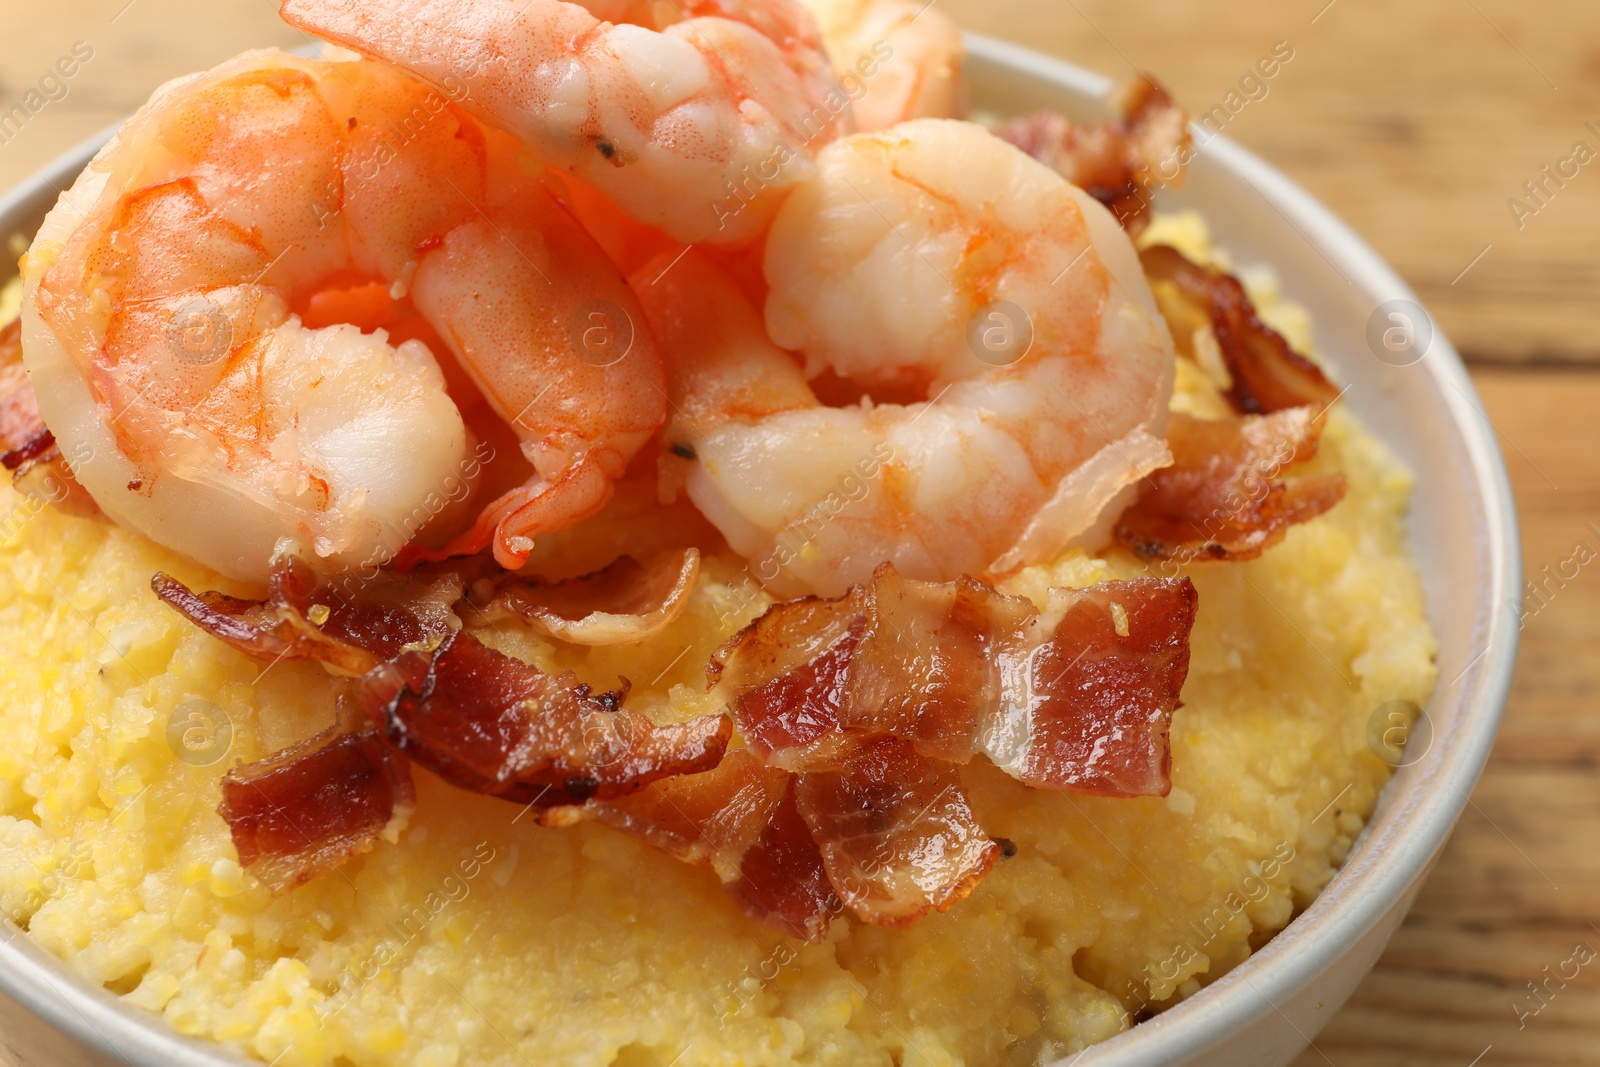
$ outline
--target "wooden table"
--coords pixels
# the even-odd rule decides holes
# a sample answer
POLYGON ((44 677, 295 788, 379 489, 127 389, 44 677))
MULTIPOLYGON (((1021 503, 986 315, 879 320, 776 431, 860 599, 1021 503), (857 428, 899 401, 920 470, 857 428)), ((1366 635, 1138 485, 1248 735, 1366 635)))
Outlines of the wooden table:
MULTIPOLYGON (((1523 186, 1568 157, 1579 139, 1600 152, 1600 6, 1593 0, 1411 0, 1403 5, 1375 0, 939 0, 964 26, 1062 55, 1117 76, 1139 67, 1157 73, 1195 113, 1219 103, 1256 59, 1286 41, 1296 53, 1269 90, 1231 120, 1226 133, 1267 156, 1349 221, 1405 274, 1468 359, 1506 454, 1522 513, 1526 567, 1531 577, 1569 557, 1579 539, 1599 548, 1600 455, 1600 262, 1600 158, 1533 201, 1523 186)), ((1600 959, 1586 967, 1535 1015, 1528 983, 1541 983, 1582 943, 1600 951, 1600 674, 1600 567, 1586 566, 1527 620, 1521 664, 1503 734, 1473 801, 1418 904, 1375 971, 1299 1062, 1300 1067, 1496 1067, 1514 1064, 1600 1064, 1600 959)), ((274 0, 54 0, 6 4, 0 15, 0 111, 11 107, 81 41, 94 54, 21 130, 0 132, 0 188, 7 188, 77 140, 130 112, 162 79, 210 65, 247 46, 304 42, 276 19, 274 0)))

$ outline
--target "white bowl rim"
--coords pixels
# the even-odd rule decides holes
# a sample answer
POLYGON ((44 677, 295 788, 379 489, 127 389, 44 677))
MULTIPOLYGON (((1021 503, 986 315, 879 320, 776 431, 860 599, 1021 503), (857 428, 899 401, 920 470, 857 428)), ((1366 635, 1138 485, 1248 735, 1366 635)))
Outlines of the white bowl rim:
MULTIPOLYGON (((1356 941, 1422 876, 1446 841, 1489 757, 1510 688, 1519 636, 1521 560, 1516 511, 1504 462, 1491 430, 1485 430, 1476 391, 1456 350, 1438 330, 1423 369, 1430 374, 1468 445, 1470 468, 1483 496, 1487 522, 1492 603, 1508 605, 1511 612, 1492 612, 1482 655, 1455 684, 1465 685, 1469 725, 1457 738, 1421 802, 1408 809, 1408 819, 1385 854, 1385 861, 1346 878, 1362 842, 1310 907, 1248 959, 1192 997, 1058 1065, 1083 1063, 1083 1067, 1144 1067, 1183 1060, 1223 1042, 1229 1036, 1277 1010, 1275 1002, 1310 983, 1356 941), (1292 947, 1284 934, 1295 929, 1292 947)), ((1393 297, 1420 302, 1389 265, 1337 216, 1263 159, 1222 135, 1205 139, 1205 152, 1217 165, 1246 179, 1314 244, 1393 297)), ((1060 59, 990 37, 966 34, 971 57, 1021 71, 1082 95, 1101 98, 1112 86, 1111 80, 1060 59)))
MULTIPOLYGON (((1189 999, 1074 1057, 1057 1061, 1056 1067, 1147 1067, 1184 1060, 1225 1041, 1232 1034, 1277 1010, 1274 1001, 1308 985, 1371 927, 1423 875, 1446 840, 1487 761, 1510 688, 1520 629, 1510 623, 1519 610, 1521 583, 1520 543, 1514 504, 1503 459, 1491 432, 1480 426, 1476 392, 1457 353, 1440 332, 1425 364, 1467 443, 1471 472, 1483 494, 1491 552, 1488 561, 1495 600, 1513 608, 1507 615, 1492 614, 1482 654, 1457 683, 1466 686, 1471 727, 1459 735, 1433 782, 1436 786, 1410 812, 1382 864, 1367 866, 1351 878, 1342 870, 1304 913, 1243 963, 1189 999), (1283 934, 1296 930, 1292 948, 1283 934)), ((133 1067, 259 1067, 260 1061, 243 1057, 222 1045, 177 1034, 163 1020, 82 979, 6 921, 0 948, 0 992, 58 1030, 133 1067)), ((1206 141, 1206 153, 1222 167, 1246 178, 1315 243, 1394 296, 1415 301, 1415 295, 1375 251, 1318 201, 1255 154, 1219 135, 1206 141)), ((966 33, 972 58, 1015 69, 1083 96, 1104 96, 1111 80, 1066 61, 980 34, 966 33)), ((0 219, 36 197, 42 183, 64 192, 95 151, 115 132, 119 122, 68 151, 0 198, 0 219)), ((1360 841, 1346 862, 1346 869, 1360 852, 1360 841)))

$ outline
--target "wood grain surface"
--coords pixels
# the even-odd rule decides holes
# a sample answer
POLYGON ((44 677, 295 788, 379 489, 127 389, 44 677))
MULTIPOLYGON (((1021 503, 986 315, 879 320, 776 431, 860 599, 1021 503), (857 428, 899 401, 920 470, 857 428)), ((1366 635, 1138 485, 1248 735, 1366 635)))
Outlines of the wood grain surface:
MULTIPOLYGON (((1296 54, 1265 95, 1229 117, 1226 133, 1261 153, 1347 219, 1404 274, 1469 360, 1509 465, 1522 516, 1527 572, 1549 590, 1525 619, 1524 648, 1506 724, 1490 766, 1436 871, 1380 964, 1296 1067, 1457 1067, 1600 1063, 1600 958, 1574 971, 1574 948, 1600 949, 1600 562, 1572 564, 1579 541, 1600 552, 1600 327, 1600 157, 1534 200, 1523 189, 1585 142, 1600 154, 1600 5, 1593 0, 1412 0, 1404 4, 1374 0, 938 0, 962 24, 1121 76, 1137 67, 1156 73, 1197 114, 1221 102, 1255 60, 1285 40, 1296 54)), ((304 42, 278 20, 272 0, 6 0, 0 10, 0 112, 23 99, 80 41, 94 53, 23 128, 0 133, 0 189, 8 188, 66 147, 130 112, 164 79, 212 64, 246 47, 304 42)))

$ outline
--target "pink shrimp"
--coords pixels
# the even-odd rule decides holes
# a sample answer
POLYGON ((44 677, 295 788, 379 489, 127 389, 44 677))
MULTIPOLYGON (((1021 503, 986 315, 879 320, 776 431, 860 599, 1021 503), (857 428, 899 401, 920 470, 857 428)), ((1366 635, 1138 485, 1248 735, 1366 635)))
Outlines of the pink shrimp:
POLYGON ((407 74, 375 62, 327 63, 261 50, 164 86, 98 155, 42 226, 25 262, 24 352, 43 414, 79 479, 109 516, 228 575, 260 581, 281 538, 302 541, 330 572, 384 564, 422 529, 460 521, 461 502, 484 480, 472 441, 511 428, 529 465, 516 472, 527 481, 489 504, 449 551, 492 549, 504 566, 519 566, 536 538, 599 511, 632 456, 665 419, 660 361, 630 292, 612 263, 539 181, 518 166, 520 147, 407 74), (428 328, 406 340, 329 319, 326 292, 373 284, 415 309, 428 328), (481 392, 499 425, 487 428, 469 404, 481 392))
POLYGON ((518 136, 536 156, 598 188, 631 216, 685 242, 740 244, 760 236, 789 187, 815 173, 812 159, 821 147, 851 127, 849 100, 841 93, 812 17, 793 0, 686 0, 668 5, 631 0, 596 0, 583 4, 549 0, 281 0, 282 17, 302 30, 402 67, 440 87, 457 90, 468 110, 518 136))

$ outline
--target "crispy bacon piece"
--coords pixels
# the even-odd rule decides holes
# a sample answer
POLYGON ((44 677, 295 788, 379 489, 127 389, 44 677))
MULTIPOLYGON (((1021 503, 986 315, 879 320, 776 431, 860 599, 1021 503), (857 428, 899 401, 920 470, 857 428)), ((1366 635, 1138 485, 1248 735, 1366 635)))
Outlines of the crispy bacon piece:
POLYGON ((36 396, 22 361, 21 324, 18 319, 0 330, 0 464, 15 473, 35 463, 47 462, 60 455, 53 436, 45 425, 39 411, 36 396))
POLYGON ((1112 797, 1165 796, 1170 790, 1170 724, 1190 662, 1189 636, 1198 606, 1198 595, 1191 581, 1142 578, 1101 582, 1082 590, 1053 589, 1046 615, 1060 618, 1049 634, 1027 657, 1024 684, 1007 688, 998 712, 988 723, 982 747, 996 765, 1029 786, 1112 797))
MULTIPOLYGON (((967 577, 947 584, 909 580, 885 563, 869 585, 832 600, 811 597, 775 605, 718 650, 707 670, 711 684, 723 687, 748 747, 735 755, 796 773, 792 794, 835 894, 859 917, 879 925, 903 926, 965 898, 1001 854, 978 825, 954 765, 982 754, 1029 786, 1109 796, 1163 795, 1170 789, 1168 729, 1188 667, 1188 641, 1198 599, 1190 580, 1143 579, 1103 582, 1084 590, 1055 590, 1046 612, 967 577)), ((674 779, 612 807, 643 806, 648 815, 606 815, 605 820, 683 856, 693 832, 678 830, 660 838, 675 819, 696 825, 688 805, 715 806, 730 787, 724 778, 701 776, 720 787, 691 801, 672 792, 699 789, 695 779, 674 779)), ((792 897, 819 907, 812 870, 797 852, 773 849, 793 878, 792 897)), ((753 790, 731 810, 750 813, 771 805, 771 789, 753 790)), ((771 906, 746 904, 750 913, 771 922, 771 906)))
POLYGON ((577 645, 608 645, 638 643, 660 632, 681 614, 695 585, 701 556, 695 547, 681 551, 662 553, 646 566, 625 555, 594 574, 549 584, 508 572, 488 608, 488 613, 508 612, 519 617, 544 634, 577 645))
POLYGON ((734 694, 730 704, 746 742, 754 752, 775 765, 792 770, 832 765, 841 739, 839 711, 853 654, 865 626, 859 598, 854 591, 832 601, 810 596, 777 605, 734 636, 714 654, 706 669, 710 687, 725 683, 734 694))
POLYGON ((1142 231, 1150 220, 1153 187, 1182 184, 1183 170, 1191 155, 1192 141, 1187 116, 1160 84, 1140 73, 1120 87, 1115 104, 1122 117, 1079 125, 1048 109, 1007 121, 995 129, 997 135, 1053 169, 1110 209, 1124 228, 1134 235, 1142 231))
POLYGON ((610 798, 627 795, 660 778, 709 770, 721 760, 732 734, 733 721, 724 715, 705 716, 688 722, 662 725, 620 706, 627 690, 596 694, 570 674, 558 677, 488 647, 463 630, 447 635, 431 652, 407 651, 369 673, 362 681, 369 716, 382 724, 388 741, 416 762, 459 787, 539 807, 581 803, 591 797, 610 798))
POLYGON ((1102 582, 1083 590, 1055 589, 1042 615, 1025 598, 1005 596, 967 577, 955 583, 916 582, 885 569, 874 578, 866 635, 857 647, 840 719, 845 729, 887 734, 911 741, 920 754, 963 763, 981 751, 1008 773, 1032 787, 1113 796, 1165 795, 1168 790, 1168 729, 1188 667, 1188 642, 1198 598, 1188 580, 1140 579, 1102 582))
POLYGON ((792 779, 756 843, 743 855, 736 879, 724 882, 724 889, 750 917, 807 942, 821 940, 831 920, 843 910, 813 832, 801 815, 797 805, 796 781, 792 779))
POLYGON ((74 478, 52 434, 45 426, 37 404, 37 398, 22 361, 20 320, 15 320, 0 331, 0 465, 12 472, 14 483, 19 490, 70 514, 87 518, 101 513, 90 496, 74 478))
POLYGON ((452 606, 462 595, 462 581, 451 573, 430 580, 384 572, 364 582, 354 596, 326 586, 303 560, 286 553, 274 558, 269 578, 269 598, 264 601, 246 600, 211 591, 197 593, 161 571, 151 578, 155 594, 196 625, 243 652, 263 660, 306 659, 322 662, 353 674, 364 674, 409 646, 454 631, 452 606))
POLYGON ((732 733, 732 721, 724 714, 663 726, 620 706, 626 691, 596 694, 570 674, 558 678, 488 647, 458 628, 451 609, 463 590, 459 576, 379 575, 348 596, 335 595, 303 561, 285 554, 273 562, 267 601, 244 600, 213 592, 196 593, 169 576, 157 573, 152 584, 159 596, 198 625, 237 648, 260 659, 307 658, 360 676, 359 689, 366 713, 389 746, 458 786, 521 803, 545 806, 580 804, 592 797, 619 798, 663 777, 707 771, 720 761, 732 733))
POLYGON ((1154 472, 1139 500, 1120 516, 1113 533, 1118 541, 1145 558, 1183 561, 1252 559, 1283 538, 1288 528, 1322 514, 1339 502, 1348 487, 1343 473, 1283 476, 1288 467, 1315 457, 1324 423, 1308 406, 1264 414, 1205 421, 1174 412, 1169 427, 1169 445, 1176 460, 1173 466, 1154 472))
POLYGON ((969 577, 950 583, 921 582, 903 577, 885 563, 869 585, 834 601, 811 599, 778 604, 719 651, 710 678, 730 687, 730 706, 753 751, 790 770, 837 770, 861 738, 889 736, 906 741, 922 756, 960 764, 979 754, 1034 787, 1118 796, 1166 794, 1167 727, 1188 669, 1187 647, 1198 600, 1189 579, 1141 579, 1100 583, 1085 590, 1055 590, 1049 610, 1042 614, 1025 598, 1004 596, 969 577))
POLYGON ((223 779, 220 813, 229 826, 241 863, 276 893, 293 888, 361 853, 371 850, 380 837, 392 837, 403 826, 415 804, 415 792, 406 760, 385 744, 374 727, 368 725, 354 733, 338 727, 262 761, 234 768, 223 779))
POLYGON ((930 910, 944 911, 966 897, 1000 857, 1000 847, 983 833, 962 789, 958 771, 952 765, 919 756, 910 742, 877 736, 857 744, 837 769, 804 773, 796 777, 795 803, 821 852, 828 878, 843 900, 861 919, 880 925, 903 927, 913 924, 930 910))
POLYGON ((861 596, 863 636, 852 660, 839 718, 845 729, 895 736, 910 741, 920 754, 962 764, 974 756, 983 720, 1000 702, 1007 684, 1005 676, 1027 649, 1038 613, 1025 598, 1000 596, 992 587, 965 576, 944 584, 907 579, 890 567, 876 573, 869 595, 861 596))
POLYGON ((1196 264, 1168 245, 1155 245, 1141 251, 1140 260, 1175 337, 1182 342, 1191 336, 1196 325, 1209 323, 1232 381, 1227 396, 1236 411, 1243 413, 1268 413, 1309 405, 1322 410, 1334 402, 1340 394, 1318 366, 1292 349, 1286 339, 1262 321, 1241 282, 1232 275, 1196 264))
POLYGON ((460 579, 439 580, 435 612, 408 613, 426 587, 416 576, 333 606, 309 566, 287 557, 276 562, 265 602, 196 593, 160 574, 155 587, 168 602, 221 638, 261 658, 296 656, 364 672, 352 686, 373 726, 330 734, 229 776, 222 804, 242 860, 278 890, 292 886, 371 844, 410 803, 407 756, 460 787, 535 806, 548 826, 590 819, 637 836, 685 862, 709 864, 746 914, 792 936, 816 941, 845 906, 870 923, 901 927, 962 900, 995 864, 1002 847, 982 832, 954 765, 981 753, 1029 785, 1117 796, 1157 794, 1167 790, 1167 729, 1186 670, 1196 596, 1188 580, 1108 582, 1081 591, 1055 590, 1046 613, 970 578, 946 584, 906 580, 885 564, 870 585, 833 600, 807 598, 776 606, 717 652, 707 676, 728 688, 750 746, 725 757, 734 722, 724 714, 663 726, 621 707, 625 691, 597 695, 570 674, 558 678, 488 647, 448 622, 460 579))
POLYGON ((790 775, 767 766, 748 749, 728 753, 719 766, 708 772, 658 780, 635 794, 615 800, 590 800, 581 808, 558 808, 546 812, 540 820, 549 826, 568 825, 582 818, 596 821, 635 836, 686 863, 710 863, 728 893, 748 916, 768 926, 803 940, 818 940, 842 907, 824 869, 822 856, 796 806, 790 775))
POLYGON ((721 874, 736 872, 744 852, 753 845, 772 816, 786 788, 789 776, 785 772, 769 767, 746 748, 727 753, 717 767, 701 773, 661 779, 628 796, 606 800, 592 798, 580 807, 551 808, 541 814, 541 823, 556 827, 587 819, 627 832, 684 862, 712 864, 721 874))
POLYGON ((460 787, 531 805, 580 805, 591 797, 618 798, 665 777, 714 769, 733 733, 733 721, 721 714, 663 726, 620 706, 625 692, 596 694, 569 674, 559 678, 490 648, 454 625, 453 606, 462 594, 462 578, 378 575, 347 596, 327 588, 304 561, 284 554, 272 564, 267 601, 195 591, 163 573, 151 580, 158 597, 224 642, 261 659, 311 659, 356 675, 370 724, 356 733, 336 730, 225 777, 221 812, 233 833, 240 861, 279 892, 366 849, 414 801, 406 756, 460 787))

